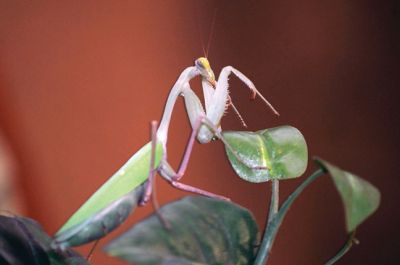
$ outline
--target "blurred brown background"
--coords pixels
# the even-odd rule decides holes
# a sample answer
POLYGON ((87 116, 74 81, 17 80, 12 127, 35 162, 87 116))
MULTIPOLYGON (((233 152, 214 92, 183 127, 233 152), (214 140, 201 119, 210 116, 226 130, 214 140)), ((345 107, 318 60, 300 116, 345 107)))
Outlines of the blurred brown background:
MULTIPOLYGON (((378 186, 382 192, 382 204, 378 212, 359 228, 358 237, 361 242, 339 264, 398 264, 399 211, 396 204, 399 200, 398 147, 399 124, 397 107, 399 83, 399 4, 394 1, 325 1, 311 0, 307 1, 135 1, 43 1, 36 3, 21 1, 0 1, 0 127, 16 159, 16 180, 26 207, 24 214, 40 221, 48 233, 54 233, 89 195, 149 139, 149 121, 160 118, 170 88, 184 67, 192 65, 195 58, 202 56, 201 38, 206 42, 215 8, 218 10, 209 58, 216 73, 225 65, 235 66, 252 79, 260 91, 279 109, 281 116, 277 119, 259 100, 253 103, 248 100, 248 90, 236 78, 231 78, 231 96, 252 130, 289 124, 299 128, 307 138, 310 155, 317 155, 361 176, 378 186)), ((270 264, 320 264, 333 254, 345 239, 343 212, 340 199, 327 178, 318 180, 295 204, 283 225, 272 253, 270 264)), ((260 226, 264 224, 269 195, 269 184, 254 185, 243 182, 232 171, 225 157, 222 143, 196 146, 183 182, 227 196, 253 211, 260 226)), ((181 100, 176 106, 169 136, 169 155, 173 165, 178 166, 190 129, 181 100)), ((157 186, 160 202, 165 203, 185 195, 159 179, 157 186)), ((137 209, 126 224, 108 238, 114 237, 130 225, 152 212, 152 206, 137 209)), ((224 129, 241 129, 235 114, 231 112, 222 120, 224 129)), ((93 259, 93 264, 123 264, 106 257, 99 249, 93 259)), ((281 183, 282 199, 300 183, 300 179, 281 183)), ((316 168, 310 163, 308 174, 316 168)), ((80 250, 87 254, 88 246, 80 250)))

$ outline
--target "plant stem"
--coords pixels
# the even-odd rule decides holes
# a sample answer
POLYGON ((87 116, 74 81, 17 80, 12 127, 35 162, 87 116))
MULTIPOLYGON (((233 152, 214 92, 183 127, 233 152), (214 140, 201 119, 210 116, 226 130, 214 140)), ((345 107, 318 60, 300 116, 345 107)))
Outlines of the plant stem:
POLYGON ((271 185, 272 190, 271 192, 271 196, 269 210, 267 224, 271 222, 277 213, 279 209, 279 180, 272 180, 271 185))
POLYGON ((264 236, 255 261, 254 265, 264 265, 267 261, 278 230, 284 218, 290 207, 295 200, 301 193, 304 189, 316 179, 321 176, 326 172, 322 169, 318 169, 301 184, 295 190, 285 201, 282 205, 278 212, 274 216, 270 222, 267 222, 264 236))
MULTIPOLYGON (((268 234, 267 233, 269 225, 275 217, 278 212, 279 208, 279 181, 277 180, 272 180, 271 185, 271 195, 269 208, 268 217, 265 230, 263 239, 262 244, 260 247, 256 261, 259 259, 261 252, 260 250, 264 248, 264 243, 266 243, 268 234)), ((268 255, 267 251, 264 255, 264 256, 268 256, 268 255)), ((254 263, 257 264, 259 263, 254 263)))
POLYGON ((335 263, 347 253, 353 245, 358 243, 357 239, 355 237, 355 231, 356 233, 355 229, 349 236, 348 239, 338 252, 330 259, 324 264, 327 265, 332 265, 335 263))

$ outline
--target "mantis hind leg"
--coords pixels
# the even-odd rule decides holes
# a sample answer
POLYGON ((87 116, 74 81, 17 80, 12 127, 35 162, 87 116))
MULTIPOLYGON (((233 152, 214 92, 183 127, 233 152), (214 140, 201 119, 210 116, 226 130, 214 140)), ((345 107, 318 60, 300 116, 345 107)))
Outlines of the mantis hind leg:
POLYGON ((216 194, 200 189, 192 186, 181 183, 177 181, 170 181, 171 185, 178 189, 189 192, 198 194, 203 196, 220 199, 223 200, 230 201, 230 199, 226 197, 216 194))
POLYGON ((174 187, 181 190, 197 194, 208 197, 224 200, 230 201, 230 199, 226 197, 206 191, 186 184, 184 184, 175 179, 177 175, 178 175, 169 164, 165 161, 164 161, 160 169, 160 174, 174 187))
MULTIPOLYGON (((146 181, 145 188, 144 192, 141 199, 140 200, 139 204, 140 206, 144 206, 149 200, 152 194, 155 178, 156 172, 157 170, 155 166, 155 155, 157 140, 156 134, 157 132, 157 121, 152 121, 151 124, 151 149, 150 164, 148 180, 146 181)), ((155 198, 153 195, 153 205, 154 205, 157 210, 158 208, 158 204, 159 203, 155 202, 155 198)))
POLYGON ((144 206, 149 200, 151 196, 153 207, 159 219, 165 228, 169 228, 170 226, 168 222, 163 217, 159 209, 159 205, 157 200, 154 186, 157 169, 155 166, 155 156, 157 140, 157 125, 158 125, 157 121, 151 121, 151 152, 150 161, 149 176, 147 181, 145 184, 145 189, 141 199, 140 198, 139 206, 144 206))
POLYGON ((90 262, 92 257, 93 257, 94 252, 97 247, 98 244, 100 240, 101 239, 97 239, 94 243, 89 252, 86 258, 86 261, 90 262))

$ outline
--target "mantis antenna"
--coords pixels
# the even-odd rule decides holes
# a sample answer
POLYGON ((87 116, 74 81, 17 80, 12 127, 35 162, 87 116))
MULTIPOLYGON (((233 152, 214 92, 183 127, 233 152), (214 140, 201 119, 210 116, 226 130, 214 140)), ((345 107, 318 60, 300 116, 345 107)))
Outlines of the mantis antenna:
POLYGON ((216 8, 215 8, 212 21, 210 30, 208 40, 205 56, 207 59, 209 54, 211 42, 214 30, 215 20, 216 22, 216 17, 218 9, 216 8))
MULTIPOLYGON (((253 101, 258 94, 264 102, 273 112, 275 114, 279 116, 279 114, 276 110, 263 96, 254 86, 250 80, 241 73, 235 69, 232 70, 241 80, 245 82, 247 86, 251 89, 251 95, 250 97, 253 101), (243 80, 247 79, 248 81, 247 83, 243 80)), ((206 50, 204 47, 204 44, 201 32, 200 33, 201 40, 203 52, 207 60, 209 53, 212 39, 214 32, 215 23, 218 9, 215 8, 208 37, 206 50)), ((211 110, 208 107, 210 101, 210 97, 212 97, 215 87, 216 83, 210 85, 203 81, 203 91, 205 99, 206 112, 209 112, 211 110)), ((247 125, 242 116, 237 108, 234 104, 232 99, 228 94, 227 96, 226 105, 225 109, 231 106, 234 111, 239 119, 243 127, 247 128, 247 125)), ((200 23, 198 23, 200 31, 201 29, 200 23)))

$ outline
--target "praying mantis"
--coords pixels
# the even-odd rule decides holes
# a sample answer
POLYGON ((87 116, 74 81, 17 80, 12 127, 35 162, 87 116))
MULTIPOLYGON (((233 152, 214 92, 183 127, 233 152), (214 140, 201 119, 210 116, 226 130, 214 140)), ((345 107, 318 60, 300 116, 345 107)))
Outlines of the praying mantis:
MULTIPOLYGON (((63 248, 80 245, 96 240, 104 236, 116 228, 124 221, 137 205, 143 206, 148 202, 152 193, 154 178, 157 172, 174 187, 183 190, 210 197, 228 200, 228 198, 194 187, 179 182, 185 172, 195 139, 203 144, 219 138, 231 152, 240 160, 236 153, 223 138, 220 123, 226 109, 230 105, 234 107, 229 95, 228 76, 233 73, 251 89, 253 99, 257 94, 270 107, 275 114, 280 115, 255 87, 251 80, 239 71, 231 66, 227 66, 222 69, 217 81, 207 58, 201 57, 195 60, 194 65, 183 70, 170 92, 159 127, 154 120, 151 124, 151 141, 145 145, 137 152, 88 199, 68 220, 55 235, 53 242, 55 248, 63 248), (183 96, 189 120, 192 128, 192 132, 181 163, 176 172, 167 161, 167 150, 168 130, 174 105, 179 96, 183 96), (200 76, 204 95, 205 109, 200 100, 191 88, 189 83, 195 76, 200 76)), ((254 169, 260 168, 265 169, 265 167, 248 166, 254 169)))

